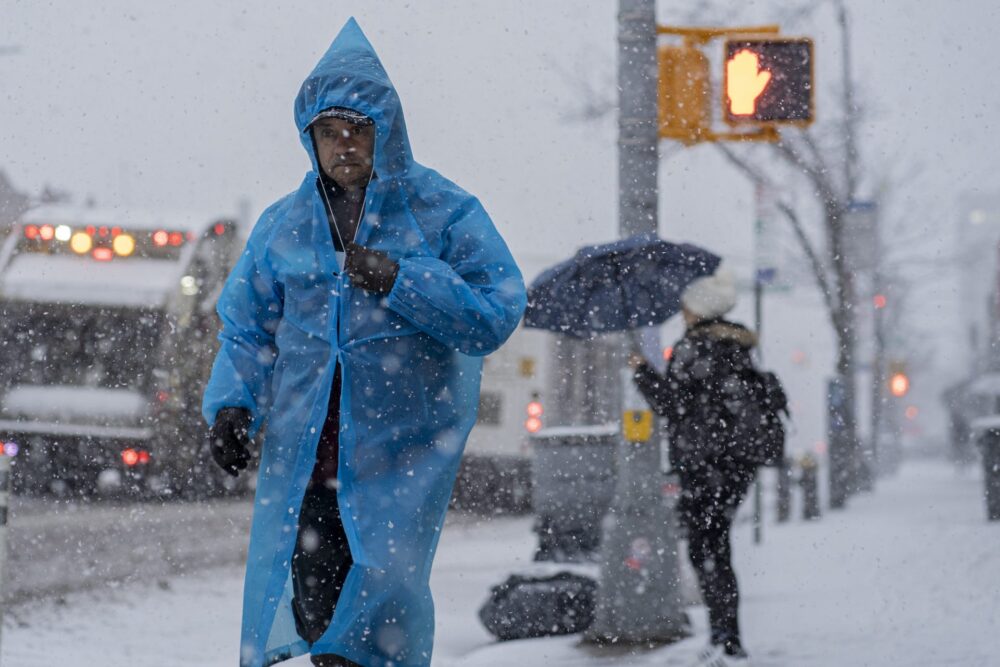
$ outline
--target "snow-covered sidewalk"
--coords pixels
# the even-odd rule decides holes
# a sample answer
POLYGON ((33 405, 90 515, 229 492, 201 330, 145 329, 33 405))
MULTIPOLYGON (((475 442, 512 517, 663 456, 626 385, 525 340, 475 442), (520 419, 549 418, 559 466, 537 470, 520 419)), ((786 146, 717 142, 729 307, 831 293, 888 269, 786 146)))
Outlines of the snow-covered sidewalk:
MULTIPOLYGON (((742 624, 754 666, 1000 665, 1000 525, 985 522, 979 476, 960 476, 944 463, 911 463, 897 477, 881 481, 875 494, 855 498, 846 512, 825 515, 819 522, 767 526, 764 545, 755 548, 746 525, 736 530, 735 559, 743 591, 742 624)), ((60 665, 87 667, 230 667, 236 664, 242 572, 237 569, 224 569, 68 597, 66 601, 20 608, 5 621, 1 666, 24 667, 60 665)), ((580 646, 576 636, 494 644, 474 615, 490 588, 511 573, 529 567, 533 544, 529 518, 472 522, 464 518, 450 523, 443 536, 432 581, 437 607, 436 667, 554 667, 614 665, 687 665, 705 642, 704 609, 691 608, 696 636, 677 644, 646 651, 603 652, 580 646)), ((305 667, 309 661, 302 658, 286 663, 291 667, 305 667)))

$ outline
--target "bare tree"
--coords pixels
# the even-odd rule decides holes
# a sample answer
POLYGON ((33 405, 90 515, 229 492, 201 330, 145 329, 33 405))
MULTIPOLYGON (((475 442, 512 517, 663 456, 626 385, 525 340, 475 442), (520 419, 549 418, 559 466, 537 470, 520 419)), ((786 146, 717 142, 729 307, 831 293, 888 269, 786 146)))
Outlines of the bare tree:
MULTIPOLYGON (((866 170, 859 145, 858 128, 863 118, 851 69, 851 50, 849 16, 843 0, 808 0, 780 11, 783 25, 797 25, 812 17, 819 8, 832 6, 839 29, 842 61, 838 97, 841 101, 839 112, 828 116, 830 120, 802 129, 783 130, 781 139, 773 144, 745 146, 722 143, 714 144, 726 160, 756 183, 768 185, 770 190, 778 194, 776 206, 787 222, 805 258, 824 303, 837 344, 835 374, 842 398, 836 413, 841 435, 837 454, 831 441, 831 456, 840 460, 834 461, 832 506, 842 506, 851 491, 860 455, 856 405, 856 381, 859 301, 848 219, 848 215, 864 183, 872 183, 870 170, 866 170), (789 196, 794 191, 800 191, 804 181, 820 214, 801 212, 789 196), (790 183, 778 175, 783 166, 799 174, 802 180, 790 183)), ((576 118, 596 119, 614 109, 613 101, 598 85, 584 85, 578 80, 573 83, 587 103, 576 118)), ((714 0, 703 0, 687 10, 675 9, 676 19, 688 22, 703 22, 709 16, 727 16, 733 21, 747 16, 732 17, 731 3, 720 4, 714 0)))

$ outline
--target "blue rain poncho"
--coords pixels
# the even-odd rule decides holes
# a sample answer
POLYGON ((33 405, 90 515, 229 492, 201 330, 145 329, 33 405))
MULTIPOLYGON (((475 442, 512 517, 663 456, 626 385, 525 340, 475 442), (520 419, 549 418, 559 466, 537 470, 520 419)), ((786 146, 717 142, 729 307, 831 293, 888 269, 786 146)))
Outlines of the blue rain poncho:
POLYGON ((267 209, 257 223, 220 296, 221 345, 204 397, 203 414, 210 423, 222 407, 245 407, 252 412, 254 433, 266 422, 245 579, 241 653, 242 667, 267 666, 311 649, 295 632, 291 604, 290 562, 296 541, 297 520, 326 414, 336 364, 341 364, 343 381, 340 411, 339 505, 353 560, 329 629, 312 647, 312 654, 335 653, 367 667, 412 667, 430 665, 435 617, 429 585, 431 565, 467 435, 475 422, 483 356, 497 349, 515 329, 526 303, 523 281, 511 254, 478 200, 439 174, 413 161, 399 99, 376 53, 352 18, 303 84, 295 102, 295 124, 314 164, 299 188, 267 209), (334 106, 349 107, 375 120, 374 178, 367 187, 364 214, 354 241, 389 254, 400 266, 393 290, 384 296, 355 288, 339 267, 317 181, 318 168, 307 126, 319 111, 334 106))

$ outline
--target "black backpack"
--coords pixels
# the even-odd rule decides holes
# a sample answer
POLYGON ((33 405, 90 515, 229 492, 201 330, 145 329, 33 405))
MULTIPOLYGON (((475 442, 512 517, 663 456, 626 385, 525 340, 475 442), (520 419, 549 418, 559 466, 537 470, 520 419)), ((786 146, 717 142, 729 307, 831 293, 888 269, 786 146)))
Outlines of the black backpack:
POLYGON ((594 579, 566 571, 551 576, 539 577, 512 575, 503 583, 492 588, 490 597, 479 610, 479 618, 489 632, 501 640, 522 639, 546 636, 572 634, 586 630, 593 623, 597 583, 594 579))
POLYGON ((753 376, 747 380, 755 389, 756 416, 751 418, 751 423, 755 423, 749 434, 749 445, 746 452, 746 457, 749 462, 759 466, 780 466, 785 458, 785 448, 786 432, 783 417, 789 417, 787 396, 779 379, 773 372, 748 369, 747 373, 753 376))

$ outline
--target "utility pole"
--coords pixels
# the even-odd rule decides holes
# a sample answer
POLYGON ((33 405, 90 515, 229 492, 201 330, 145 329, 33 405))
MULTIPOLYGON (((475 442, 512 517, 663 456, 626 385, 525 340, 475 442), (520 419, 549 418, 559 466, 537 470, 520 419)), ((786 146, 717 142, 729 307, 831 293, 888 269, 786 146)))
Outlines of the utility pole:
MULTIPOLYGON (((765 272, 769 267, 763 266, 762 255, 763 232, 765 211, 764 209, 765 187, 764 183, 758 180, 755 184, 756 219, 754 225, 755 260, 754 265, 754 330, 758 338, 758 344, 755 350, 757 364, 762 364, 763 360, 762 342, 763 314, 763 292, 765 277, 765 272)), ((761 544, 763 540, 763 511, 761 469, 758 468, 753 485, 753 540, 755 544, 761 544)))
MULTIPOLYGON (((872 296, 871 306, 873 310, 872 394, 871 409, 870 440, 867 463, 870 467, 871 482, 874 486, 874 479, 878 476, 880 449, 880 439, 883 429, 887 382, 886 361, 886 329, 885 316, 890 297, 887 293, 887 287, 883 267, 883 244, 881 232, 881 215, 877 214, 872 221, 873 226, 871 240, 874 250, 874 260, 872 270, 872 296)), ((882 210, 876 199, 876 211, 882 210)))
MULTIPOLYGON (((856 333, 857 317, 850 309, 859 306, 856 302, 857 294, 853 276, 848 274, 841 277, 842 285, 841 296, 850 303, 843 316, 852 322, 846 322, 842 325, 850 328, 854 333, 845 344, 853 348, 845 352, 850 358, 848 373, 840 378, 843 402, 838 418, 845 422, 846 430, 843 445, 846 449, 843 459, 844 470, 838 471, 837 493, 831 493, 833 507, 842 507, 848 497, 858 491, 862 468, 864 464, 857 417, 856 374, 857 338, 856 333)), ((859 177, 857 165, 858 153, 856 139, 857 113, 851 65, 851 43, 847 8, 844 0, 837 0, 838 20, 841 36, 843 94, 844 172, 844 201, 849 204, 855 200, 859 177)), ((840 221, 835 234, 840 237, 835 244, 844 247, 844 217, 847 213, 842 205, 840 212, 840 221)), ((831 477, 831 487, 835 485, 831 477)))
MULTIPOLYGON (((641 643, 674 641, 688 634, 687 618, 681 608, 676 539, 672 510, 668 510, 662 498, 663 481, 658 436, 641 443, 620 439, 617 458, 618 472, 614 501, 603 525, 601 575, 595 617, 586 639, 601 643, 641 643)), ((619 147, 619 228, 621 237, 657 231, 658 196, 657 183, 659 151, 655 0, 619 0, 618 29, 619 147)))
POLYGON ((10 476, 10 459, 2 443, 0 443, 0 630, 2 630, 3 623, 4 609, 2 602, 3 584, 6 565, 6 537, 11 483, 10 476))

